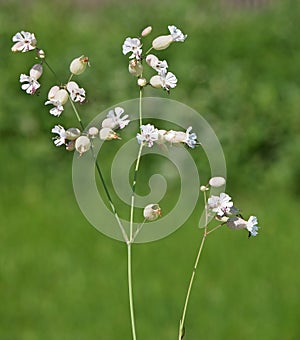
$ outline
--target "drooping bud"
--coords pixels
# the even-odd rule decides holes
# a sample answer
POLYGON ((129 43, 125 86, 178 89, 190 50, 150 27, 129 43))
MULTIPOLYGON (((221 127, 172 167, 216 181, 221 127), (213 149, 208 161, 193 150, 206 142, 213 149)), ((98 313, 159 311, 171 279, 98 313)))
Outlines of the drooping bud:
POLYGON ((129 62, 129 66, 128 69, 130 74, 137 77, 141 75, 143 71, 143 67, 140 61, 134 59, 129 62))
POLYGON ((75 75, 78 75, 84 72, 88 63, 89 63, 89 58, 82 55, 82 56, 75 59, 71 62, 70 67, 70 72, 75 75))
POLYGON ((152 28, 153 27, 149 26, 144 29, 143 30, 141 34, 142 37, 146 37, 148 35, 152 32, 152 28))
POLYGON ((81 136, 77 138, 75 142, 75 148, 80 154, 80 156, 85 152, 89 150, 91 146, 91 144, 90 139, 86 136, 81 136))
POLYGON ((217 176, 218 177, 213 177, 209 180, 209 184, 213 187, 219 187, 223 186, 226 182, 225 178, 217 176))
POLYGON ((36 80, 38 80, 42 74, 43 72, 43 68, 41 64, 35 64, 30 70, 29 75, 36 80))
POLYGON ((69 140, 74 140, 78 138, 81 134, 81 131, 77 128, 70 128, 66 130, 66 138, 69 140))
POLYGON ((45 54, 44 50, 40 49, 37 49, 37 57, 41 59, 44 59, 45 58, 45 54))
POLYGON ((163 35, 154 39, 152 43, 152 47, 156 50, 163 50, 169 47, 169 46, 173 41, 173 39, 171 35, 163 35))
POLYGON ((146 220, 152 221, 161 216, 161 209, 158 204, 149 204, 144 208, 143 215, 146 220))

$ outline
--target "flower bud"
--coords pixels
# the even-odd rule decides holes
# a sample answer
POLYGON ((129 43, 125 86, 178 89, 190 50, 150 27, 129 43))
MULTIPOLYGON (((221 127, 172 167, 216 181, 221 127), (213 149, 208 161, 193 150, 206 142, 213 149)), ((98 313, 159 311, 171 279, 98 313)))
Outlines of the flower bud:
POLYGON ((44 50, 40 49, 37 49, 37 57, 41 59, 44 59, 45 58, 45 54, 44 50))
POLYGON ((161 216, 161 209, 158 204, 149 204, 144 208, 143 215, 145 219, 151 221, 155 220, 158 216, 161 216))
POLYGON ((94 127, 91 127, 90 129, 89 127, 88 134, 91 138, 95 138, 98 134, 99 132, 98 128, 94 127))
POLYGON ((171 35, 162 35, 164 36, 160 36, 153 40, 152 45, 152 47, 156 50, 162 50, 167 48, 172 43, 173 39, 171 35))
POLYGON ((36 80, 38 80, 42 74, 43 72, 43 68, 41 64, 35 64, 30 70, 29 75, 36 80))
POLYGON ((158 75, 154 75, 156 76, 151 77, 150 81, 150 85, 155 88, 161 88, 162 86, 162 81, 160 76, 158 75))
POLYGON ((91 146, 91 144, 90 139, 86 136, 81 136, 77 138, 75 142, 75 148, 80 154, 80 156, 85 152, 89 150, 91 146))
POLYGON ((152 28, 153 27, 149 26, 147 27, 142 31, 141 35, 142 37, 146 37, 148 35, 152 32, 152 28))
POLYGON ((213 187, 219 187, 223 186, 226 182, 225 178, 221 177, 213 177, 209 180, 209 184, 213 187))
POLYGON ((105 127, 101 129, 99 133, 99 136, 101 140, 105 140, 120 139, 120 138, 115 131, 114 132, 111 128, 105 127))
POLYGON ((147 85, 147 80, 144 78, 139 78, 137 81, 138 86, 143 87, 147 85))
POLYGON ((84 56, 82 56, 77 58, 72 61, 70 65, 70 72, 75 75, 78 75, 84 72, 88 63, 89 63, 89 58, 84 56))
POLYGON ((200 187, 200 191, 203 192, 210 190, 205 186, 203 185, 201 186, 200 187))
POLYGON ((69 140, 74 140, 78 138, 81 134, 81 131, 77 128, 70 128, 66 130, 66 138, 69 140))
POLYGON ((143 71, 143 67, 140 61, 138 61, 135 59, 134 59, 129 62, 129 66, 128 69, 130 74, 137 77, 141 75, 143 71))

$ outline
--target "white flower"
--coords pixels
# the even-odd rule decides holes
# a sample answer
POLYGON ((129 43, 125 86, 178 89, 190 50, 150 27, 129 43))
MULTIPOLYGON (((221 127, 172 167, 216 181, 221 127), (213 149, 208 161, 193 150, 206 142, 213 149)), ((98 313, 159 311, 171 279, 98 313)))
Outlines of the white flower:
POLYGON ((184 42, 187 37, 187 35, 184 35, 180 29, 173 25, 169 25, 168 28, 174 42, 184 42))
POLYGON ((37 90, 40 86, 39 82, 33 77, 25 75, 26 74, 21 74, 20 77, 20 82, 24 84, 21 85, 22 90, 26 91, 26 93, 33 95, 37 90))
POLYGON ((158 204, 148 204, 144 209, 143 214, 145 219, 148 220, 152 221, 156 219, 157 217, 161 216, 161 209, 158 204))
POLYGON ((130 120, 126 118, 130 117, 127 115, 123 115, 125 116, 121 117, 124 112, 124 109, 120 107, 117 107, 112 110, 109 111, 107 117, 102 123, 102 127, 104 128, 108 128, 113 129, 118 128, 122 129, 129 124, 130 120))
POLYGON ((54 128, 52 128, 51 132, 54 133, 58 134, 58 136, 54 137, 53 138, 54 143, 56 146, 60 146, 64 144, 66 144, 66 139, 67 135, 65 129, 60 125, 55 125, 54 128))
POLYGON ((45 105, 52 104, 54 107, 50 110, 50 114, 56 116, 60 116, 64 109, 63 105, 65 104, 68 99, 68 93, 65 89, 61 89, 57 86, 54 86, 49 90, 48 97, 49 100, 45 102, 45 105))
POLYGON ((257 222, 258 224, 257 217, 255 216, 250 216, 250 217, 247 222, 246 225, 246 227, 249 232, 249 236, 256 236, 258 233, 258 229, 257 222))
POLYGON ((175 88, 177 84, 177 79, 175 75, 173 73, 169 72, 166 73, 162 71, 160 75, 156 75, 151 78, 150 81, 151 86, 152 86, 156 88, 160 88, 161 87, 167 90, 167 92, 169 92, 171 88, 175 88))
POLYGON ((87 65, 89 65, 89 58, 83 55, 79 57, 74 59, 71 63, 69 68, 71 73, 75 75, 78 75, 84 72, 86 68, 87 65))
POLYGON ((225 215, 230 212, 230 208, 233 206, 233 202, 231 202, 231 197, 225 193, 220 193, 220 195, 218 196, 211 196, 208 200, 208 207, 211 211, 215 213, 219 216, 221 216, 225 215))
POLYGON ((80 102, 80 103, 84 102, 85 98, 85 91, 83 88, 79 88, 78 84, 76 82, 72 81, 71 81, 67 83, 66 87, 68 91, 70 94, 71 100, 75 102, 80 102))
POLYGON ((191 148, 195 148, 195 147, 197 144, 197 136, 194 132, 190 133, 192 129, 192 127, 188 127, 188 129, 186 131, 186 136, 184 142, 185 143, 191 148))
POLYGON ((22 31, 15 34, 12 39, 15 43, 11 49, 14 52, 26 52, 32 50, 36 48, 36 44, 37 42, 34 33, 27 32, 23 31, 22 31))
POLYGON ((135 58, 138 60, 141 59, 142 51, 141 47, 142 47, 140 40, 137 38, 132 38, 128 37, 124 42, 122 48, 123 54, 125 55, 128 53, 132 52, 132 53, 129 57, 130 59, 135 58))
POLYGON ((158 131, 158 129, 153 126, 154 125, 148 124, 146 125, 141 125, 141 133, 138 133, 137 136, 138 143, 141 144, 141 143, 145 144, 149 147, 152 147, 155 140, 156 141, 157 141, 159 136, 158 131))
POLYGON ((147 54, 146 60, 147 64, 159 73, 157 74, 159 75, 167 73, 168 64, 167 64, 166 60, 160 61, 155 55, 151 54, 149 54, 148 56, 147 54))
POLYGON ((169 91, 171 88, 175 88, 177 84, 177 80, 176 76, 172 73, 170 72, 165 73, 167 74, 163 73, 160 75, 162 83, 162 87, 166 89, 169 93, 169 91))

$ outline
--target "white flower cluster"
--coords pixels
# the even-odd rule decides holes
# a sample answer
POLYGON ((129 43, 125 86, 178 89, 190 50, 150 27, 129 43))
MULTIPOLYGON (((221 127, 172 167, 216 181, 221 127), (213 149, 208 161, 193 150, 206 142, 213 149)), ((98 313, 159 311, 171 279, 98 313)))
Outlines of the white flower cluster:
POLYGON ((177 84, 177 78, 173 73, 168 71, 168 64, 166 60, 159 60, 154 54, 147 54, 151 49, 160 50, 166 49, 173 42, 184 42, 187 36, 182 33, 178 28, 173 25, 167 27, 170 34, 157 37, 152 41, 152 46, 148 51, 144 57, 142 54, 142 46, 141 39, 151 33, 152 27, 150 26, 144 29, 141 34, 141 38, 129 38, 131 37, 126 38, 123 44, 122 49, 124 55, 131 53, 129 57, 129 72, 138 78, 138 86, 143 87, 149 84, 155 88, 163 88, 169 93, 170 89, 175 88, 177 84), (144 58, 149 66, 157 72, 157 75, 152 76, 148 82, 143 76, 143 62, 144 58))
MULTIPOLYGON (((225 223, 231 229, 237 230, 242 229, 246 229, 249 233, 249 237, 258 235, 258 222, 256 216, 251 216, 247 221, 241 216, 240 212, 233 204, 231 197, 227 193, 222 192, 218 197, 213 195, 208 198, 207 203, 208 212, 215 215, 215 218, 225 223)), ((209 185, 200 187, 202 188, 199 188, 203 191, 209 190, 209 186, 214 187, 220 187, 224 185, 226 181, 223 177, 214 177, 209 180, 209 185)))
POLYGON ((87 133, 81 133, 80 129, 74 128, 70 128, 66 130, 63 126, 59 125, 55 125, 51 132, 57 134, 53 139, 55 145, 58 146, 65 145, 68 151, 73 151, 75 148, 79 153, 81 155, 86 152, 91 148, 92 144, 92 140, 97 137, 102 140, 106 140, 121 139, 114 130, 118 129, 122 129, 129 124, 130 120, 129 120, 127 115, 122 116, 124 109, 120 107, 116 107, 108 112, 107 118, 102 121, 101 127, 90 127, 87 133))
POLYGON ((141 132, 137 134, 137 139, 139 144, 143 143, 143 144, 151 148, 154 144, 154 142, 158 144, 164 144, 168 141, 171 145, 176 144, 183 143, 187 145, 191 148, 195 148, 196 145, 200 143, 197 142, 197 137, 195 133, 191 132, 192 126, 187 128, 186 132, 170 130, 169 131, 165 130, 160 130, 154 127, 154 125, 149 124, 140 126, 141 132))

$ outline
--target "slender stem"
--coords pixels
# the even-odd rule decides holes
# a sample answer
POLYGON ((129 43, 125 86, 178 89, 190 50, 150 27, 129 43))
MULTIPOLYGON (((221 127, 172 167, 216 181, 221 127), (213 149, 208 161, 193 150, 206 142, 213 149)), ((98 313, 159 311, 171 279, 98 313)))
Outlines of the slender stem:
POLYGON ((132 241, 133 243, 138 234, 140 232, 146 221, 146 217, 143 222, 139 225, 133 236, 132 241))
POLYGON ((192 273, 189 284, 185 301, 182 316, 180 322, 179 331, 179 335, 178 340, 179 340, 183 339, 184 333, 184 325, 186 314, 188 304, 190 296, 191 291, 193 284, 198 264, 203 248, 206 239, 207 233, 206 235, 206 230, 205 228, 204 232, 199 249, 197 254, 192 273))
POLYGON ((75 105, 73 101, 72 101, 70 97, 69 96, 69 100, 71 104, 73 110, 79 123, 80 123, 82 129, 84 129, 84 128, 81 118, 75 105))
POLYGON ((185 330, 184 325, 187 309, 191 292, 195 277, 196 272, 200 258, 206 238, 208 234, 207 229, 208 219, 207 204, 207 200, 206 193, 204 190, 203 195, 204 195, 205 213, 205 223, 204 232, 201 241, 200 245, 196 258, 193 269, 188 288, 187 292, 183 309, 182 316, 180 320, 179 329, 178 340, 182 340, 183 339, 185 330))
POLYGON ((132 244, 130 243, 131 242, 127 243, 127 253, 128 267, 127 265, 128 271, 128 289, 129 297, 130 313, 131 323, 132 335, 132 339, 135 340, 136 340, 135 320, 134 311, 133 295, 132 280, 132 272, 131 261, 132 263, 131 256, 131 248, 132 244))
POLYGON ((142 124, 142 98, 143 90, 141 86, 139 93, 139 121, 141 127, 142 124))
POLYGON ((43 63, 45 63, 45 64, 49 69, 53 75, 56 79, 56 80, 60 85, 61 83, 61 82, 56 73, 49 64, 46 59, 43 59, 43 63))

